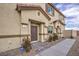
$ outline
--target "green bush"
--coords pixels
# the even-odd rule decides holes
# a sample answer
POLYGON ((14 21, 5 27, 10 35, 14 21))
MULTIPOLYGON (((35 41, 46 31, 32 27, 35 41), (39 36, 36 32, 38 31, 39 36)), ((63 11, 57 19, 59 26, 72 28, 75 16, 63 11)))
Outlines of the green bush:
POLYGON ((50 35, 48 39, 48 42, 52 42, 53 40, 53 36, 50 35))
POLYGON ((58 36, 55 32, 53 35, 53 41, 57 40, 58 38, 58 36))
POLYGON ((25 38, 23 40, 23 47, 26 51, 27 52, 28 52, 32 49, 30 40, 25 38))
POLYGON ((71 36, 70 38, 73 39, 75 37, 71 36))

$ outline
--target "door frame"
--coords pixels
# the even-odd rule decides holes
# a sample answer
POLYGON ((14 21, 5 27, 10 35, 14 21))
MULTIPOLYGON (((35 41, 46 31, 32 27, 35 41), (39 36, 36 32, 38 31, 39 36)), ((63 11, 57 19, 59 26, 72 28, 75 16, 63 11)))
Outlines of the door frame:
MULTIPOLYGON (((36 26, 37 28, 37 40, 35 41, 31 41, 31 43, 38 42, 39 40, 39 25, 35 24, 32 24, 32 22, 30 28, 32 26, 36 26)), ((31 30, 32 30, 32 29, 31 28, 31 30)))

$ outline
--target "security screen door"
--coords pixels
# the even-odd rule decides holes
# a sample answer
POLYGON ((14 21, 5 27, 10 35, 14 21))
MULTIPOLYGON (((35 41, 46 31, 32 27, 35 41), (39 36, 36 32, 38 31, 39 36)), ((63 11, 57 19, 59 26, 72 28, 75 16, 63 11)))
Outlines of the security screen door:
POLYGON ((36 41, 37 39, 37 26, 31 26, 31 41, 36 41))

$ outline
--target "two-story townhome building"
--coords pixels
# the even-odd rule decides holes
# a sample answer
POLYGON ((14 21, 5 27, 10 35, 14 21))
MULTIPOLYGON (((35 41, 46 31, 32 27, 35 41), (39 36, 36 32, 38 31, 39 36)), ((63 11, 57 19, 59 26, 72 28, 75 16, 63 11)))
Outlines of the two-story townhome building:
POLYGON ((21 46, 23 38, 30 38, 28 39, 32 42, 38 42, 36 41, 44 42, 48 40, 49 34, 50 33, 58 33, 58 34, 59 37, 63 37, 64 25, 64 20, 65 16, 51 3, 41 3, 25 4, 18 4, 14 3, 10 4, 6 3, 2 3, 1 5, 0 3, 0 52, 2 52, 13 49, 18 48, 21 46))

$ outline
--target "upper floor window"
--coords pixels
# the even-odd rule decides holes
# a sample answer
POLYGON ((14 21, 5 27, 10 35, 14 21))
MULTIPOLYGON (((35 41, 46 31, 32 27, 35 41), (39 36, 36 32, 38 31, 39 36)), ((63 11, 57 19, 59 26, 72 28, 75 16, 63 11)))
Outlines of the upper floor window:
POLYGON ((52 14, 52 8, 50 6, 48 9, 48 13, 51 14, 52 14))
POLYGON ((54 16, 54 9, 50 4, 46 4, 46 9, 47 13, 48 13, 53 16, 54 16))
POLYGON ((48 7, 48 13, 52 15, 54 15, 54 11, 52 7, 48 7))

